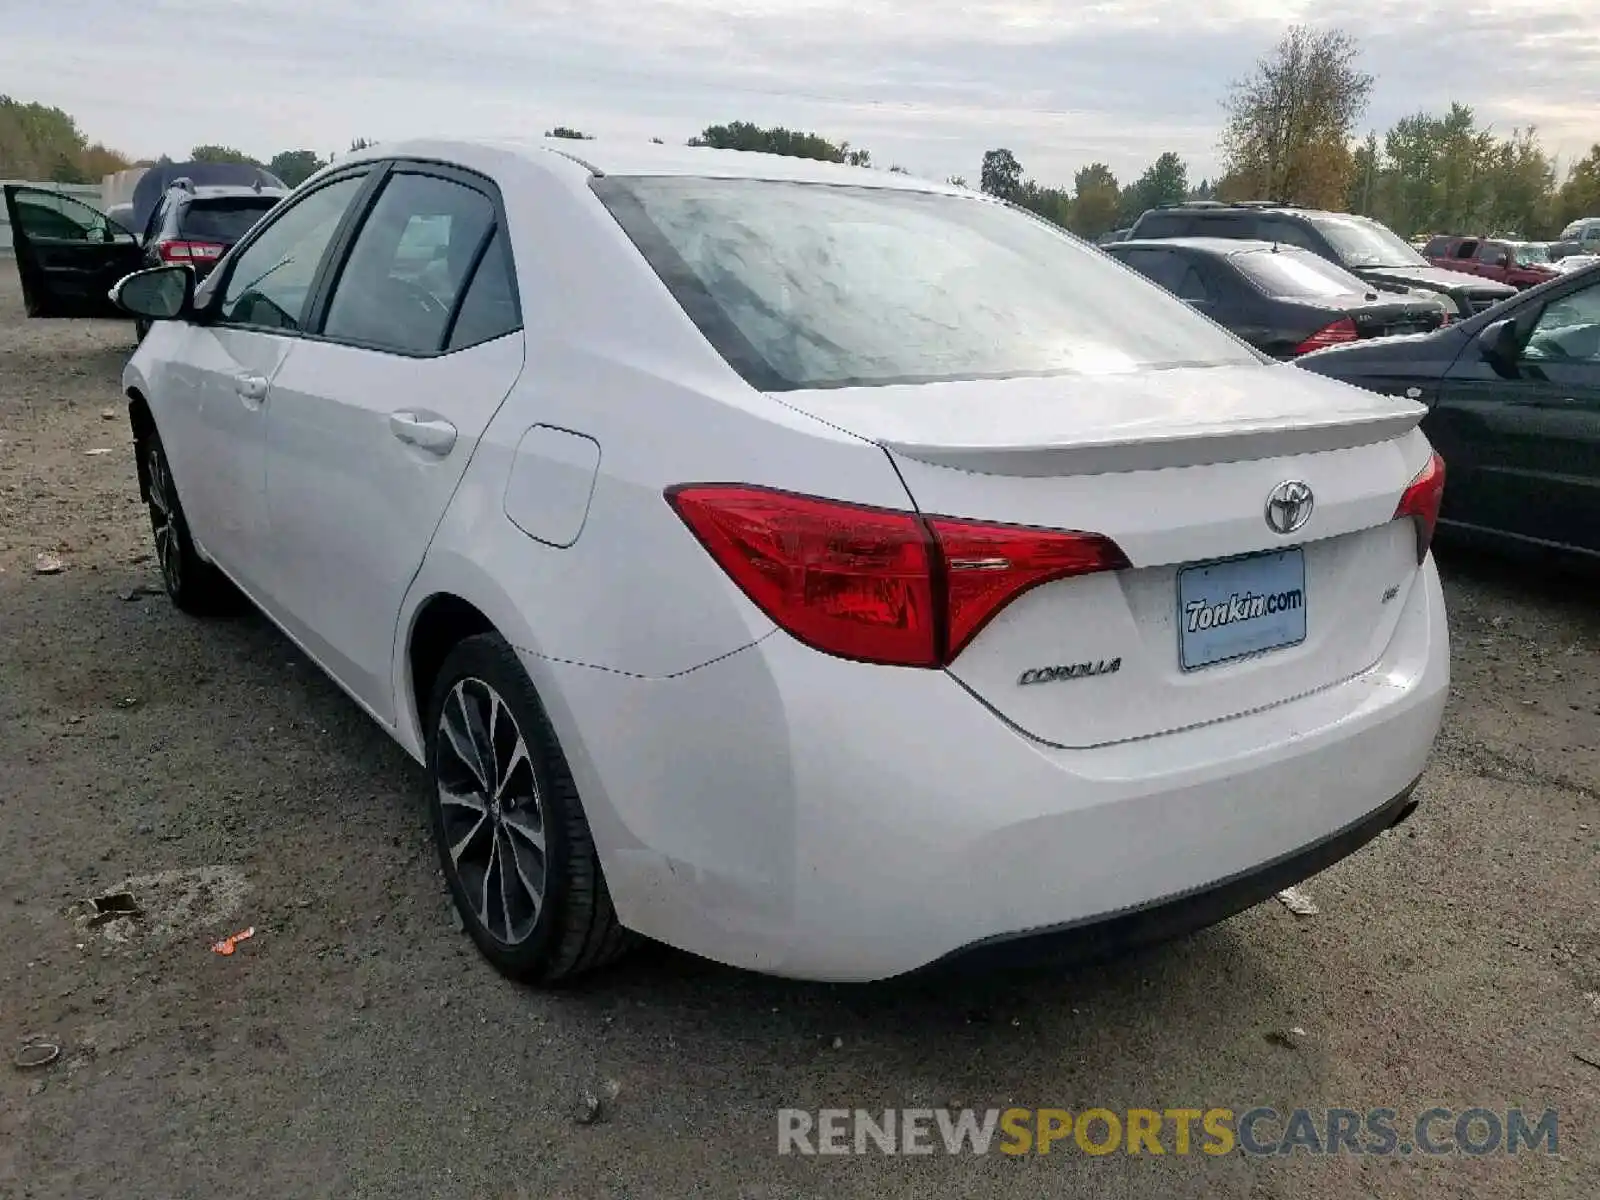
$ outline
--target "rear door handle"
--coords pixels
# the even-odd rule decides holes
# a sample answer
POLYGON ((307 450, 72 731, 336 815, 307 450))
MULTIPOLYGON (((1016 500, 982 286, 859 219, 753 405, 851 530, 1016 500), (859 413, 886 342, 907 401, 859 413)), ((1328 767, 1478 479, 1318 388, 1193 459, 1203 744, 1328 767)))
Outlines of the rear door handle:
POLYGON ((391 432, 401 441, 433 454, 441 456, 448 454, 453 447, 457 436, 456 428, 450 422, 439 419, 425 419, 414 413, 401 411, 391 414, 389 420, 391 432))
POLYGON ((268 380, 260 375, 246 373, 235 376, 235 383, 238 394, 246 399, 259 401, 265 399, 268 389, 268 380))

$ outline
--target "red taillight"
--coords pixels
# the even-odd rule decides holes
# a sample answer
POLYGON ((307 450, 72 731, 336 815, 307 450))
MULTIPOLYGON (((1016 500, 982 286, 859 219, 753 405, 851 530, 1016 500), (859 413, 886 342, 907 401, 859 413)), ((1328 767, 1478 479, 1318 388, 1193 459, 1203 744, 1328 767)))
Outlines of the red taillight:
POLYGON ((1353 318, 1345 317, 1320 329, 1296 347, 1294 353, 1298 355, 1356 340, 1360 337, 1353 318))
POLYGON ((1099 535, 983 523, 940 517, 926 519, 942 556, 945 573, 947 626, 945 662, 952 661, 976 634, 1002 608, 1028 589, 1052 580, 1128 567, 1128 561, 1113 541, 1099 535))
POLYGON ((1410 483, 1403 494, 1393 519, 1410 518, 1415 522, 1417 541, 1417 559, 1419 564, 1425 559, 1432 541, 1440 510, 1445 482, 1445 464, 1440 455, 1434 451, 1429 462, 1410 483))
POLYGON ((186 263, 217 260, 223 254, 225 247, 219 244, 204 242, 174 240, 160 242, 157 248, 161 259, 168 263, 186 263))
POLYGON ((998 525, 861 506, 744 485, 687 485, 668 489, 666 499, 727 574, 770 618, 802 642, 828 653, 861 661, 935 668, 949 663, 998 611, 1027 589, 1054 579, 1128 566, 1120 550, 1103 536, 998 525))

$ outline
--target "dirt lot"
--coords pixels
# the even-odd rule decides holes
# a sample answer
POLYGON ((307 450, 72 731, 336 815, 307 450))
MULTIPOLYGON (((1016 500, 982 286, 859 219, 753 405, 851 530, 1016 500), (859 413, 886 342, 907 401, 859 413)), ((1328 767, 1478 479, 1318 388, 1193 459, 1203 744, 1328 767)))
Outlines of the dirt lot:
POLYGON ((208 624, 181 617, 158 592, 117 383, 132 331, 114 323, 23 321, 11 263, 0 259, 0 1034, 0 1196, 902 1196, 1595 1197, 1600 1190, 1600 610, 1594 582, 1454 555, 1444 558, 1455 642, 1455 699, 1414 819, 1306 886, 1322 913, 1301 918, 1270 902, 1200 936, 1100 969, 1069 974, 848 988, 768 981, 653 948, 574 993, 540 994, 500 980, 457 929, 427 844, 420 773, 275 630, 255 615, 208 624), (779 1158, 777 1108, 944 1106, 1392 1108, 1411 1116, 1431 1106, 1559 1109, 1559 1157, 1089 1157, 1067 1146, 1048 1156, 779 1158), (85 929, 70 906, 134 877, 139 893, 164 915, 126 943, 114 940, 125 921, 85 929), (12 1052, 34 1033, 60 1043, 61 1058, 40 1070, 13 1069, 12 1052), (249 925, 257 934, 229 958, 210 952, 212 940, 249 925), (605 1100, 597 1123, 575 1120, 574 1099, 589 1088, 605 1100), (64 560, 59 575, 34 573, 44 552, 64 560))

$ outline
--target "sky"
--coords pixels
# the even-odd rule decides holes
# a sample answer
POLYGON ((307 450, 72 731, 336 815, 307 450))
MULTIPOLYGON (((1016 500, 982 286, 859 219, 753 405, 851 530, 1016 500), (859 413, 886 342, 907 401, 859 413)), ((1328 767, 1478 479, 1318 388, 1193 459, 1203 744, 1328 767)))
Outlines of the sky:
POLYGON ((1126 182, 1163 151, 1175 150, 1189 163, 1192 180, 1216 173, 1216 141, 1226 92, 1297 18, 1343 28, 1360 39, 1363 66, 1378 78, 1364 126, 1384 130, 1403 115, 1464 100, 1501 133, 1533 123, 1565 163, 1600 141, 1600 25, 1593 0, 1096 0, 278 0, 0 0, 0 91, 66 109, 88 137, 138 157, 181 154, 200 142, 230 144, 264 159, 287 147, 340 152, 357 136, 376 140, 431 135, 528 136, 561 124, 610 138, 684 140, 709 124, 741 120, 806 129, 871 150, 876 165, 900 164, 920 175, 977 177, 983 151, 1004 145, 1043 183, 1069 185, 1078 166, 1103 160, 1126 182))

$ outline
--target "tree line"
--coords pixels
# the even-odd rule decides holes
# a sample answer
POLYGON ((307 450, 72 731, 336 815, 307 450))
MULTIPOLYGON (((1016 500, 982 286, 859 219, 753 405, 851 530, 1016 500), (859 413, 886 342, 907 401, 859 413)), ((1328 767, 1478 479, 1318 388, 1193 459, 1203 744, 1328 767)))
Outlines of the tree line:
MULTIPOLYGON (((1465 104, 1453 103, 1445 113, 1417 112, 1383 132, 1359 133, 1375 80, 1360 68, 1359 43, 1341 30, 1291 26, 1277 45, 1228 91, 1219 146, 1223 174, 1191 184, 1188 166, 1176 151, 1164 152, 1125 185, 1104 162, 1092 162, 1076 171, 1070 187, 1030 179, 1013 151, 1002 146, 985 152, 979 168, 979 187, 1090 239, 1131 224, 1147 208, 1196 200, 1262 200, 1371 215, 1403 235, 1451 232, 1549 239, 1574 218, 1600 215, 1600 142, 1563 170, 1531 127, 1498 136, 1465 104)), ((90 144, 66 112, 0 96, 0 176, 88 183, 135 163, 99 143, 90 144)), ((876 166, 869 150, 813 132, 737 121, 709 126, 689 139, 687 145, 775 153, 863 167, 876 166)), ((263 162, 227 145, 194 146, 190 159, 258 163, 293 187, 330 161, 309 148, 282 151, 263 162)), ((558 124, 545 137, 586 140, 590 134, 558 124)), ((370 144, 357 138, 352 151, 370 144)))

